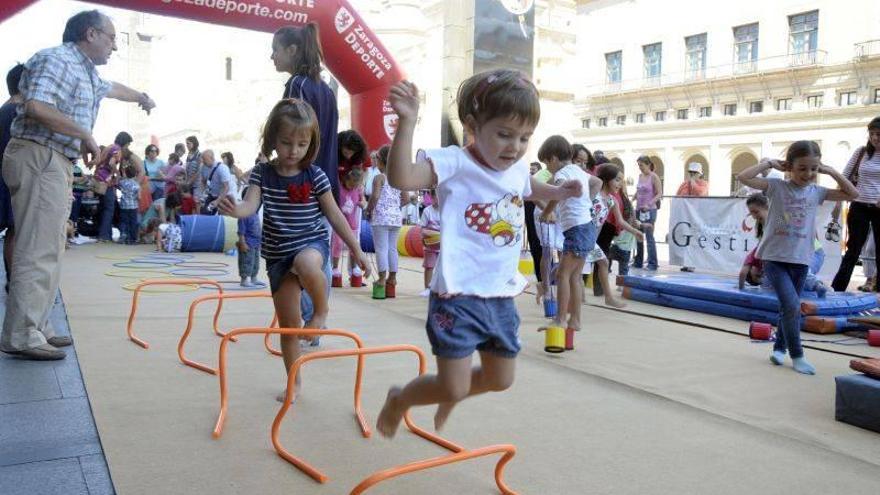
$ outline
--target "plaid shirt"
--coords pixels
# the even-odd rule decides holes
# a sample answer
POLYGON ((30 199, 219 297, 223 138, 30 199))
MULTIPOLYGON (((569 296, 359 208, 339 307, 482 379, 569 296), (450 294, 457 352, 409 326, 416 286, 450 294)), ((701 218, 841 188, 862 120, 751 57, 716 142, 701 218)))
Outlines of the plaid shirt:
MULTIPOLYGON (((100 102, 112 89, 112 82, 101 79, 94 64, 74 43, 69 42, 59 46, 38 51, 26 64, 19 87, 25 102, 31 100, 38 101, 52 106, 85 129, 92 131, 96 119, 100 102)), ((69 136, 51 131, 41 123, 24 115, 23 104, 18 107, 18 116, 13 122, 11 132, 13 137, 37 142, 59 152, 72 160, 77 159, 80 155, 80 140, 69 136)))
POLYGON ((136 180, 132 178, 125 178, 119 181, 119 188, 121 191, 120 208, 125 210, 128 209, 137 209, 139 206, 139 198, 140 186, 136 180))

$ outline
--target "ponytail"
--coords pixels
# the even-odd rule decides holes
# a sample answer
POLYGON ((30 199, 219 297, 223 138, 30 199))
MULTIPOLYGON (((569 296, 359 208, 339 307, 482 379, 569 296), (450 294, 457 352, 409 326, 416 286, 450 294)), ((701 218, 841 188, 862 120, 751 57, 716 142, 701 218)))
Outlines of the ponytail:
POLYGON ((318 24, 311 22, 302 27, 286 26, 276 30, 275 35, 284 48, 296 45, 293 63, 293 74, 311 78, 315 80, 319 79, 323 54, 319 39, 318 24))

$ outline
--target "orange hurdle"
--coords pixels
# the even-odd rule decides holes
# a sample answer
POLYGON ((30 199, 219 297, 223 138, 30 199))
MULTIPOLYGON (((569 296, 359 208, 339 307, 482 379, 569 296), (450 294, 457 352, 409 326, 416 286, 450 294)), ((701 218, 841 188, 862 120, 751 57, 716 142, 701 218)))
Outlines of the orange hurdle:
MULTIPOLYGON (((189 359, 185 356, 184 347, 193 327, 196 307, 203 302, 213 300, 219 300, 218 307, 222 304, 222 300, 233 299, 264 298, 270 298, 273 296, 268 292, 239 292, 235 293, 221 293, 204 295, 194 299, 189 308, 187 325, 178 343, 178 355, 182 363, 193 368, 212 374, 217 374, 217 370, 206 365, 189 359)), ((215 313, 213 330, 215 334, 225 339, 228 335, 222 332, 217 328, 217 324, 219 315, 219 311, 215 313)), ((228 338, 233 341, 238 341, 234 335, 228 338)))
MULTIPOLYGON (((514 456, 517 450, 511 445, 495 445, 473 450, 467 450, 458 445, 424 430, 414 424, 408 411, 403 417, 408 428, 417 435, 453 452, 452 454, 414 462, 384 470, 374 474, 361 482, 350 493, 356 495, 383 481, 406 474, 497 453, 505 453, 496 465, 495 474, 496 485, 504 495, 517 495, 503 482, 503 469, 514 456)), ((285 400, 272 425, 271 436, 272 443, 280 456, 317 481, 323 483, 327 481, 327 476, 301 459, 293 455, 281 445, 278 437, 281 425, 295 395, 294 389, 298 372, 305 363, 315 360, 349 356, 357 356, 359 360, 358 373, 358 387, 360 383, 360 361, 365 355, 398 352, 414 352, 419 360, 419 375, 424 374, 426 367, 425 355, 418 347, 411 345, 390 345, 385 346, 344 350, 321 351, 303 355, 292 364, 289 371, 285 400)))
MULTIPOLYGON (((223 294, 223 290, 222 286, 219 282, 212 280, 200 278, 176 278, 174 279, 153 279, 139 282, 133 292, 131 309, 126 328, 128 338, 135 343, 145 349, 149 349, 149 344, 143 340, 135 336, 133 330, 133 325, 137 310, 141 291, 145 287, 153 285, 196 285, 200 286, 209 285, 213 286, 217 289, 219 294, 223 294)), ((218 332, 217 327, 220 311, 222 310, 222 299, 219 299, 216 311, 214 317, 214 326, 215 332, 218 332)))
POLYGON ((504 495, 517 495, 503 482, 503 472, 505 465, 516 455, 516 449, 513 445, 501 444, 472 450, 467 450, 449 455, 437 457, 421 461, 417 461, 407 464, 387 469, 376 473, 361 482, 351 491, 349 495, 358 495, 363 493, 368 489, 382 481, 413 472, 498 453, 504 454, 496 465, 495 472, 496 485, 504 495))
MULTIPOLYGON (((271 354, 277 356, 282 356, 281 351, 274 349, 271 344, 270 333, 266 333, 264 339, 264 346, 267 351, 271 354)), ((272 321, 269 326, 271 328, 277 328, 279 324, 278 318, 276 313, 272 321)))
MULTIPOLYGON (((222 340, 219 348, 218 371, 220 386, 220 411, 212 434, 214 438, 219 438, 222 434, 228 408, 228 395, 226 371, 228 341, 238 335, 257 334, 272 334, 302 336, 327 335, 346 337, 354 341, 358 349, 363 348, 363 342, 356 333, 341 330, 329 329, 276 328, 254 327, 232 329, 222 340)), ((368 437, 372 434, 365 420, 361 407, 361 390, 364 356, 358 356, 354 394, 354 405, 355 415, 364 437, 368 437)))

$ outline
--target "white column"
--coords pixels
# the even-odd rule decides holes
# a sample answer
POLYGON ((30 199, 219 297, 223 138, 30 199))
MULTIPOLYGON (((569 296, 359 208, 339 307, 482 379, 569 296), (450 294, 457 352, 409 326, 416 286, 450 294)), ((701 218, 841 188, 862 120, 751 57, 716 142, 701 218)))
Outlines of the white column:
POLYGON ((710 161, 709 167, 711 171, 709 186, 709 196, 726 196, 730 195, 731 189, 731 164, 730 160, 726 158, 725 154, 717 143, 713 143, 710 147, 709 159, 710 161))
POLYGON ((663 152, 661 157, 664 163, 664 195, 675 195, 684 178, 684 168, 678 155, 672 147, 666 147, 663 152))

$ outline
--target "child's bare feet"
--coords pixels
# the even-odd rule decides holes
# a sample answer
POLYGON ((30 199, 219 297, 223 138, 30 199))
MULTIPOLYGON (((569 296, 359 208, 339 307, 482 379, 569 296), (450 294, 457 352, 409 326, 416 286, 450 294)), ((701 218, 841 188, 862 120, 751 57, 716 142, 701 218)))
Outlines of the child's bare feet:
POLYGON ((434 418, 434 423, 435 431, 440 431, 444 426, 451 412, 454 408, 457 403, 455 402, 446 402, 438 404, 438 406, 434 418))
MULTIPOLYGON (((327 327, 325 325, 326 321, 326 315, 314 315, 312 319, 305 323, 303 328, 316 329, 323 329, 327 327)), ((306 338, 311 346, 314 347, 320 345, 320 336, 318 335, 306 338)))
POLYGON ((625 303, 607 293, 605 299, 605 304, 612 307, 620 309, 626 307, 626 303, 625 303))
POLYGON ((581 329, 581 325, 579 320, 578 319, 570 318, 568 321, 566 328, 575 330, 576 331, 580 331, 581 329))
POLYGON ((402 390, 400 387, 392 387, 387 394, 386 401, 377 419, 376 429, 385 437, 389 438, 393 438, 401 422, 406 411, 399 404, 398 398, 402 390))

